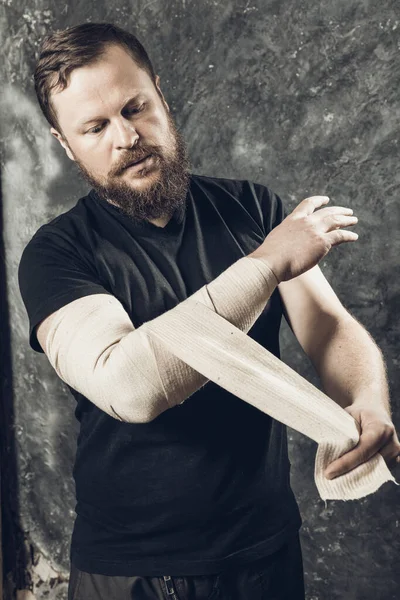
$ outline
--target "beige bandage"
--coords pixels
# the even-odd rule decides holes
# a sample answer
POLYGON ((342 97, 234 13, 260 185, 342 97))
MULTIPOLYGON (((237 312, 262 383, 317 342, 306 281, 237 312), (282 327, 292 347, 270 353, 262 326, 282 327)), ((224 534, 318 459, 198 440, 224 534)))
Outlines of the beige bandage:
MULTIPOLYGON (((54 316, 46 340, 46 354, 60 378, 111 416, 127 422, 148 422, 164 411, 182 402, 207 382, 206 378, 171 353, 165 351, 165 346, 147 335, 142 326, 135 329, 127 313, 118 299, 108 294, 95 294, 75 300, 58 310, 54 316)), ((263 261, 249 257, 244 257, 232 265, 210 283, 204 286, 191 296, 234 325, 247 332, 259 316, 278 283, 273 273, 263 261)), ((150 321, 156 324, 164 315, 150 321)))
POLYGON ((359 439, 359 427, 354 418, 330 398, 267 350, 195 299, 191 299, 165 314, 163 320, 156 325, 154 320, 143 325, 148 332, 148 337, 156 339, 163 343, 166 349, 228 391, 285 424, 309 437, 318 443, 314 473, 316 486, 322 499, 334 499, 345 500, 361 498, 376 491, 385 481, 392 481, 399 486, 379 452, 369 460, 347 473, 329 481, 324 475, 324 471, 330 463, 355 446, 359 439))
POLYGON ((214 382, 273 417, 318 442, 315 466, 315 482, 322 499, 351 499, 360 498, 374 492, 386 481, 396 482, 380 453, 346 474, 331 480, 325 479, 323 472, 327 465, 357 444, 359 431, 355 420, 332 400, 239 329, 248 330, 261 312, 277 283, 273 274, 262 261, 244 256, 212 282, 172 309, 135 330, 127 314, 118 300, 108 295, 98 294, 78 299, 59 310, 47 338, 46 354, 61 378, 111 415, 126 421, 137 422, 149 421, 168 408, 181 402, 209 380, 214 382))

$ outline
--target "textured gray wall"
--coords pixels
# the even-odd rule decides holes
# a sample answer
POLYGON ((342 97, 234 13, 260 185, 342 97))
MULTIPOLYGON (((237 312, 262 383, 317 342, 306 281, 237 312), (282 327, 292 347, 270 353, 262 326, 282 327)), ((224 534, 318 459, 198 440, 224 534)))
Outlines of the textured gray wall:
MULTIPOLYGON (((156 0, 53 3, 48 0, 4 1, 0 10, 2 88, 1 92, 3 235, 6 254, 7 290, 3 311, 9 310, 11 351, 2 368, 7 369, 3 393, 8 404, 12 400, 15 421, 14 442, 9 431, 8 469, 18 472, 18 501, 13 518, 26 542, 28 568, 38 598, 65 598, 69 543, 74 507, 74 490, 71 474, 77 431, 73 415, 75 403, 44 357, 31 351, 27 343, 27 320, 17 286, 17 267, 22 250, 39 226, 72 206, 87 188, 57 142, 52 138, 33 94, 32 75, 38 45, 44 33, 86 21, 110 21, 130 29, 146 46, 160 76, 163 92, 187 141, 195 173, 248 179, 269 185, 292 208, 307 195, 328 194, 332 204, 351 206, 358 217, 359 241, 333 249, 319 265, 345 306, 370 332, 386 356, 395 422, 399 431, 400 233, 398 148, 400 132, 400 10, 396 1, 321 0, 274 0, 156 0)), ((294 487, 303 517, 302 539, 308 600, 396 600, 400 583, 398 489, 389 482, 367 499, 348 502, 330 501, 325 509, 312 480, 316 444, 290 429, 290 448, 294 487)), ((286 324, 282 330, 282 359, 318 386, 315 372, 286 324)), ((29 584, 29 576, 19 574, 19 587, 29 584)))

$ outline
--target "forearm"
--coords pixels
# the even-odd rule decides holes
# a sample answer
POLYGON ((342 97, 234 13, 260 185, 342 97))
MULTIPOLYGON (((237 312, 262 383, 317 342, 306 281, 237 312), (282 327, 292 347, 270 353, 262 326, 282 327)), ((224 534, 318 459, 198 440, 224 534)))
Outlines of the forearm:
MULTIPOLYGON (((47 336, 46 355, 62 380, 84 395, 100 408, 112 416, 124 421, 137 422, 149 421, 165 410, 180 403, 207 382, 206 378, 170 352, 161 344, 147 336, 146 324, 136 329, 119 301, 111 295, 99 294, 75 300, 58 311, 47 336)), ((278 282, 271 270, 258 260, 246 257, 235 263, 209 284, 204 286, 184 302, 195 299, 246 333, 262 311, 278 282)), ((155 326, 165 318, 164 314, 149 322, 155 326)), ((176 311, 180 305, 167 312, 176 311)))
MULTIPOLYGON (((209 306, 209 300, 202 302, 204 291, 195 294, 172 309, 134 330, 129 317, 118 300, 111 295, 99 294, 78 299, 78 315, 71 310, 72 302, 61 310, 60 328, 55 325, 46 348, 57 371, 78 379, 80 389, 72 385, 111 416, 127 422, 138 423, 152 420, 175 403, 179 394, 189 394, 190 386, 199 387, 209 378, 225 389, 263 412, 308 436, 319 444, 315 466, 315 480, 322 498, 355 499, 375 491, 383 482, 394 479, 383 465, 375 460, 366 470, 350 472, 343 482, 329 481, 322 474, 328 460, 337 458, 354 446, 359 438, 354 419, 316 388, 209 306), (191 371, 180 369, 185 364, 191 371)), ((261 312, 263 303, 257 296, 261 312)), ((222 298, 227 291, 221 286, 222 298)))
POLYGON ((377 408, 383 408, 391 414, 389 398, 389 387, 386 372, 386 368, 382 353, 370 335, 361 324, 353 318, 349 318, 332 324, 322 330, 318 346, 310 357, 313 364, 320 378, 324 392, 343 408, 355 403, 362 402, 377 408))
MULTIPOLYGON (((113 360, 120 362, 121 353, 131 357, 138 354, 138 348, 144 348, 146 344, 151 344, 151 358, 149 354, 146 360, 153 362, 153 372, 157 372, 159 380, 164 396, 162 404, 152 398, 148 403, 150 413, 146 420, 155 418, 166 400, 169 408, 181 403, 206 383, 208 379, 198 372, 156 340, 147 336, 146 326, 151 324, 153 329, 161 325, 165 319, 169 320, 170 314, 178 311, 181 305, 196 300, 245 333, 249 330, 259 316, 276 287, 277 281, 273 273, 268 266, 257 259, 247 257, 236 262, 210 283, 204 286, 174 308, 140 327, 122 340, 113 352, 113 360), (138 345, 138 332, 142 335, 142 344, 138 345)), ((182 327, 186 327, 186 333, 191 331, 191 324, 183 326, 177 319, 176 330, 183 335, 182 327)), ((128 403, 132 404, 132 399, 128 397, 128 403)))

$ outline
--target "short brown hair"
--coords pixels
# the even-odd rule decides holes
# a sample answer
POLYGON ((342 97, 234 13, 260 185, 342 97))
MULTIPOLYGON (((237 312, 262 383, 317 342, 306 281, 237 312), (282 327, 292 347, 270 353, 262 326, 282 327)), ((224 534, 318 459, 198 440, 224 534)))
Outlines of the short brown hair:
POLYGON ((61 132, 56 113, 50 97, 52 89, 57 88, 61 91, 67 87, 70 75, 73 70, 93 63, 103 55, 108 45, 113 44, 122 46, 132 57, 139 67, 145 70, 155 85, 156 75, 152 63, 145 49, 136 36, 118 26, 108 23, 86 23, 63 30, 58 30, 45 37, 41 45, 34 75, 35 90, 41 110, 51 126, 61 132))

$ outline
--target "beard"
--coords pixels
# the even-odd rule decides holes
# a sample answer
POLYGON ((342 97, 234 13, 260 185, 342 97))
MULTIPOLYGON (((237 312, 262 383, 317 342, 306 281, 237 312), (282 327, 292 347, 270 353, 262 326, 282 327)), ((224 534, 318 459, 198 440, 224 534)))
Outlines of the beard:
POLYGON ((76 163, 82 176, 93 188, 100 197, 116 205, 130 218, 135 221, 149 220, 172 215, 175 211, 186 204, 186 197, 189 186, 191 165, 185 141, 178 130, 170 113, 166 111, 169 124, 170 137, 175 146, 174 152, 172 157, 164 155, 163 147, 157 146, 145 146, 135 147, 125 153, 108 178, 98 179, 83 164, 75 158, 76 163), (122 180, 120 176, 125 170, 127 165, 134 160, 144 157, 152 153, 152 165, 141 167, 141 172, 136 172, 134 178, 138 179, 145 177, 149 179, 147 185, 141 189, 135 189, 129 182, 122 180), (154 168, 159 172, 154 173, 155 181, 151 181, 152 175, 146 175, 154 168))

